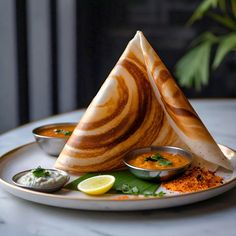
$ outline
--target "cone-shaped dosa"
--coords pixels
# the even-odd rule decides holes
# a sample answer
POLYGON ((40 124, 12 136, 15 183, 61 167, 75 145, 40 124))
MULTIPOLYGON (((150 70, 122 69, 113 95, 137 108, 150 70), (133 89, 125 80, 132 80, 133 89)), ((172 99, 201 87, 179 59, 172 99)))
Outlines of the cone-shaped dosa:
POLYGON ((135 36, 129 43, 124 52, 84 114, 56 162, 55 167, 63 170, 77 172, 90 172, 105 171, 122 167, 122 157, 129 151, 135 148, 153 145, 170 145, 189 149, 195 155, 195 159, 203 162, 209 169, 213 170, 220 166, 228 169, 232 169, 230 164, 222 153, 214 140, 165 66, 148 42, 142 33, 138 31, 135 36))

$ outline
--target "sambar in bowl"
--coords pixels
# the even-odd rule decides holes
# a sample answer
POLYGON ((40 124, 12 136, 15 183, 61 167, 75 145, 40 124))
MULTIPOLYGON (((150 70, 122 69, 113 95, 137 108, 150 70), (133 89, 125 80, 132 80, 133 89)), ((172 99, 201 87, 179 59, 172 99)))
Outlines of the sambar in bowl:
POLYGON ((188 151, 181 148, 170 146, 149 146, 151 147, 138 148, 128 152, 123 160, 124 163, 128 168, 131 173, 140 178, 148 180, 163 181, 169 180, 177 176, 187 170, 191 164, 193 159, 192 154, 188 151))
POLYGON ((57 123, 44 125, 36 128, 32 131, 36 141, 39 145, 42 150, 48 154, 52 156, 59 156, 64 146, 76 127, 77 123, 74 123, 68 122, 66 123, 57 123))

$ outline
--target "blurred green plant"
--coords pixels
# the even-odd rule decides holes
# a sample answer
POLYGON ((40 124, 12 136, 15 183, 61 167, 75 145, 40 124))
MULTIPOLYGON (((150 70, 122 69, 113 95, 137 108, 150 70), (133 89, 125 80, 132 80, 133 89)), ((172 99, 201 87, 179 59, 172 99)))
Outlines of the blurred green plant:
POLYGON ((179 80, 180 84, 185 87, 193 87, 197 90, 200 90, 203 86, 208 84, 209 79, 209 75, 210 69, 215 70, 219 67, 226 55, 231 52, 236 50, 236 0, 204 0, 198 7, 193 14, 189 20, 187 24, 191 25, 195 22, 200 20, 204 17, 208 17, 212 20, 220 25, 224 32, 222 35, 222 29, 217 31, 210 29, 200 35, 197 39, 193 40, 190 46, 190 50, 180 59, 176 65, 176 75, 179 80), (214 45, 216 47, 216 51, 213 56, 211 52, 214 45))

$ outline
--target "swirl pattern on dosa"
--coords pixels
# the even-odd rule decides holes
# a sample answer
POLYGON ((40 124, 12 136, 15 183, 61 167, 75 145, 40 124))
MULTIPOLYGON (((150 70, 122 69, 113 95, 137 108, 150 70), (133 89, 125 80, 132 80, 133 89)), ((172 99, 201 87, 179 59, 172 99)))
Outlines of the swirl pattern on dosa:
POLYGON ((193 151, 196 155, 202 156, 201 151, 195 149, 195 144, 198 149, 204 142, 208 146, 204 150, 203 158, 215 164, 229 168, 229 164, 221 152, 211 136, 187 100, 182 92, 178 87, 168 71, 142 34, 140 31, 128 45, 125 51, 97 94, 91 103, 57 160, 55 167, 57 168, 75 172, 85 172, 104 171, 119 168, 123 166, 122 161, 123 155, 134 148, 153 145, 170 145, 188 148, 193 151), (205 158, 209 153, 209 146, 215 150, 210 152, 219 155, 215 158, 205 158))
POLYGON ((143 54, 146 67, 149 75, 149 79, 158 100, 162 107, 171 126, 179 137, 188 147, 194 154, 204 160, 213 164, 208 166, 213 170, 220 166, 232 170, 232 167, 230 163, 223 154, 218 146, 185 96, 161 60, 141 32, 138 32, 139 36, 138 38, 143 54))

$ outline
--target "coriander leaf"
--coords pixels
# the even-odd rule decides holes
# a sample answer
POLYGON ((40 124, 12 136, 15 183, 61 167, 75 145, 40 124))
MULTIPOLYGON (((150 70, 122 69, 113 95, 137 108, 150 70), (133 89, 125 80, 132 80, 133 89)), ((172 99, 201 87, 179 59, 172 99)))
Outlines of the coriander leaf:
POLYGON ((32 170, 33 175, 38 178, 42 177, 46 177, 50 176, 50 173, 44 169, 39 166, 40 167, 35 168, 37 169, 32 170))
POLYGON ((144 196, 147 197, 151 196, 156 197, 161 197, 159 198, 163 197, 166 193, 165 193, 162 191, 161 191, 158 193, 154 193, 147 191, 145 193, 144 191, 144 196))
POLYGON ((138 194, 139 192, 139 190, 137 186, 136 186, 132 188, 132 193, 134 194, 138 194))
POLYGON ((151 161, 156 162, 158 161, 162 158, 164 157, 158 153, 155 154, 151 155, 151 156, 146 158, 145 160, 147 161, 151 161))
POLYGON ((127 184, 123 184, 121 189, 122 193, 129 194, 137 195, 139 192, 139 190, 137 186, 132 187, 127 184))
POLYGON ((66 136, 68 136, 72 134, 72 131, 65 131, 64 134, 66 136))
POLYGON ((146 158, 145 161, 159 162, 158 163, 159 165, 164 166, 172 165, 173 163, 169 160, 165 158, 161 155, 158 153, 155 154, 151 156, 146 158))
POLYGON ((162 197, 167 193, 165 193, 162 191, 161 191, 155 195, 158 197, 162 197))
POLYGON ((162 158, 158 160, 159 165, 162 166, 168 166, 173 164, 171 161, 164 158, 162 158))
POLYGON ((130 186, 126 184, 123 184, 121 188, 121 191, 126 194, 132 194, 132 190, 130 186))
POLYGON ((70 136, 72 133, 72 131, 69 131, 61 129, 54 129, 54 132, 57 134, 64 134, 66 136, 70 136))

